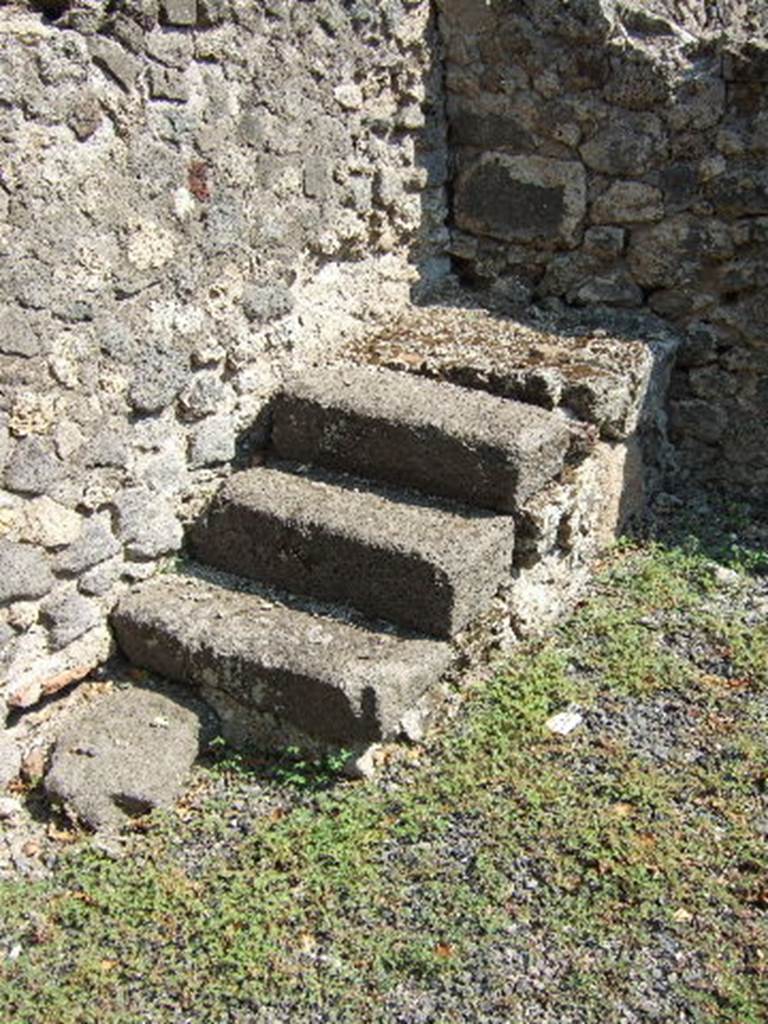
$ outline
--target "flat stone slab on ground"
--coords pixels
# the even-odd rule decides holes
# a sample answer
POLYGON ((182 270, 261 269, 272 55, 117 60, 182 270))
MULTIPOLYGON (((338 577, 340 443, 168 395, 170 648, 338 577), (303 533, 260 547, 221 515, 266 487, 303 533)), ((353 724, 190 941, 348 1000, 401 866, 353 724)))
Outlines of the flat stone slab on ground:
POLYGON ((48 796, 61 804, 80 821, 93 829, 116 828, 157 808, 171 806, 178 796, 185 778, 201 747, 213 735, 215 715, 202 704, 184 695, 177 697, 169 690, 156 690, 138 686, 117 690, 90 704, 79 714, 68 720, 57 740, 50 767, 44 782, 48 796))

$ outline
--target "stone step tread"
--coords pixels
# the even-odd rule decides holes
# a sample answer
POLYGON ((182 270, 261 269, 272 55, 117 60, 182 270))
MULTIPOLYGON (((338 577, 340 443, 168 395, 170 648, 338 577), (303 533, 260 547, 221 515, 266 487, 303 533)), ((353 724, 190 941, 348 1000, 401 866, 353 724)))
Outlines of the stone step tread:
POLYGON ((453 655, 449 644, 353 621, 341 609, 334 615, 297 602, 288 603, 245 590, 234 590, 213 581, 193 576, 172 575, 155 578, 136 587, 121 600, 112 618, 119 645, 133 663, 173 680, 193 684, 214 697, 223 695, 252 712, 263 713, 308 735, 329 742, 368 742, 396 738, 403 730, 403 718, 449 668, 453 655))
POLYGON ((572 439, 572 431, 563 417, 536 407, 478 391, 374 367, 342 364, 296 374, 287 382, 273 407, 272 446, 278 457, 354 473, 482 506, 511 512, 562 472, 572 439))
POLYGON ((349 605, 369 615, 429 634, 454 635, 487 607, 511 567, 514 542, 513 517, 431 501, 414 494, 375 487, 354 477, 319 471, 295 472, 290 465, 264 466, 235 475, 225 484, 205 519, 190 531, 190 545, 196 560, 296 593, 349 605))
POLYGON ((460 301, 450 297, 427 307, 410 307, 374 332, 351 343, 345 356, 354 361, 447 381, 551 409, 563 409, 585 423, 595 425, 606 440, 617 440, 631 435, 643 414, 647 391, 654 378, 664 378, 681 339, 658 318, 645 314, 617 315, 603 326, 588 312, 567 317, 542 312, 527 321, 493 310, 469 306, 465 296, 460 301))

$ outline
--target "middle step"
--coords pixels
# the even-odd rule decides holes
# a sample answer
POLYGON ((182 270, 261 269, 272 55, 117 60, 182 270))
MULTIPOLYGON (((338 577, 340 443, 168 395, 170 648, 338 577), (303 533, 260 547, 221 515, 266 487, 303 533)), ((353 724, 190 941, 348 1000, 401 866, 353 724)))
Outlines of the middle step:
POLYGON ((451 637, 468 625, 488 607, 502 582, 510 576, 514 543, 513 517, 446 504, 409 493, 400 493, 336 474, 292 471, 283 467, 263 467, 236 474, 227 482, 204 519, 191 529, 189 540, 194 557, 201 562, 296 593, 350 606, 368 615, 430 635, 451 637))

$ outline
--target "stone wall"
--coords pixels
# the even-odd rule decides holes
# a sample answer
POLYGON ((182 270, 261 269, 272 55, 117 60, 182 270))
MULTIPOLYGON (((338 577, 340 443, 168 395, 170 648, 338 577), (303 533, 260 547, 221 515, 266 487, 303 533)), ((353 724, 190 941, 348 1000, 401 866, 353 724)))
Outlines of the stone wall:
POLYGON ((432 18, 427 0, 127 0, 120 2, 49 0, 33 4, 0 3, 0 452, 4 489, 0 494, 0 638, 4 668, 0 707, 25 707, 92 669, 110 649, 105 617, 124 584, 156 572, 159 561, 180 549, 183 526, 260 431, 265 405, 287 367, 325 357, 369 319, 397 307, 446 271, 444 122, 432 18))
POLYGON ((647 308, 688 330, 673 383, 671 429, 680 453, 680 473, 762 498, 768 481, 768 301, 764 295, 768 277, 768 50, 765 5, 738 0, 705 3, 682 0, 573 0, 439 0, 440 23, 446 54, 446 90, 454 165, 451 251, 465 280, 524 304, 534 299, 550 306, 600 306, 610 310, 647 308))

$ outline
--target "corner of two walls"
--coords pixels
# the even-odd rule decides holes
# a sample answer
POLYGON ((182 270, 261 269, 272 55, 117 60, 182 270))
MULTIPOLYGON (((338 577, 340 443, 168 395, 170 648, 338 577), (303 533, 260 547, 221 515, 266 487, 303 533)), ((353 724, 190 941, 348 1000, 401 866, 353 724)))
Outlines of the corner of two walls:
POLYGON ((553 307, 601 308, 616 333, 634 312, 652 313, 674 324, 685 336, 670 389, 670 435, 677 448, 677 475, 763 501, 768 483, 768 169, 768 46, 759 7, 736 0, 717 5, 681 5, 670 0, 588 0, 568 6, 548 0, 439 0, 440 26, 446 58, 446 93, 454 176, 451 251, 464 280, 522 303, 539 301, 553 307))
POLYGON ((184 525, 258 437, 265 409, 286 368, 329 357, 346 336, 396 308, 447 271, 444 197, 447 163, 435 26, 429 4, 410 0, 364 3, 219 0, 134 0, 122 5, 75 2, 46 6, 0 4, 0 447, 3 479, 0 501, 0 642, 3 664, 0 710, 25 707, 87 673, 110 652, 107 616, 123 587, 151 574, 182 546, 184 525))
POLYGON ((768 479, 766 246, 768 242, 768 50, 763 43, 666 17, 671 0, 636 3, 590 0, 568 7, 554 0, 437 0, 440 38, 429 0, 294 3, 284 0, 130 0, 122 5, 73 1, 64 4, 0 4, 0 456, 4 488, 0 495, 0 708, 28 706, 94 668, 111 649, 106 616, 124 586, 151 574, 181 547, 184 527, 260 434, 269 398, 290 366, 329 358, 349 334, 406 303, 448 272, 446 249, 465 278, 520 303, 601 308, 619 324, 627 312, 655 313, 686 331, 671 391, 671 427, 682 474, 761 497, 768 479), (453 195, 452 231, 446 229, 446 187, 453 195), (444 89, 451 135, 446 147, 444 89))

